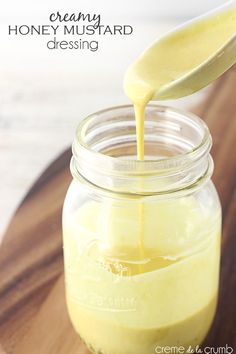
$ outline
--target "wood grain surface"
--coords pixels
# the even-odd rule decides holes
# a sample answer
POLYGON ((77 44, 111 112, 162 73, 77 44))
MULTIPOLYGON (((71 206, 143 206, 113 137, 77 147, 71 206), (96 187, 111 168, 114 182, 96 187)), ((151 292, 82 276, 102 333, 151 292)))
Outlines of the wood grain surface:
MULTIPOLYGON (((43 174, 33 186, 19 207, 5 235, 0 251, 0 354, 84 354, 89 352, 74 332, 69 321, 65 306, 61 230, 61 211, 64 197, 71 179, 69 170, 70 148, 58 158, 43 174)), ((234 67, 217 81, 210 93, 201 106, 192 110, 198 114, 206 121, 211 131, 214 142, 212 152, 215 163, 215 170, 213 178, 219 193, 223 209, 223 233, 220 292, 217 314, 212 328, 205 342, 207 345, 218 346, 230 345, 236 350, 236 201, 236 101, 235 97, 236 85, 236 68, 234 67)))

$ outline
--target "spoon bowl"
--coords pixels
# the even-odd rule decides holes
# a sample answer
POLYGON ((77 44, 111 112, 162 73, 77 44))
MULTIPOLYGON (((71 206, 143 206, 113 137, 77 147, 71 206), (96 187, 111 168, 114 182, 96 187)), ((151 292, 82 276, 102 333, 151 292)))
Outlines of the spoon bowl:
POLYGON ((206 86, 217 78, 233 65, 236 61, 236 0, 231 0, 225 4, 207 13, 187 22, 171 31, 156 41, 129 67, 125 76, 124 87, 127 96, 134 102, 141 102, 146 103, 150 100, 157 100, 174 99, 189 95, 197 91, 206 86))

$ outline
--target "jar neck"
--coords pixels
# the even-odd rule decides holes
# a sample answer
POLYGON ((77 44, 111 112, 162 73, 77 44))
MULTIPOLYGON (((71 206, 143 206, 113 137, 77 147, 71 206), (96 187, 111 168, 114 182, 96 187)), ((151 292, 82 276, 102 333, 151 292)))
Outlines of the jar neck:
POLYGON ((185 113, 175 109, 151 104, 147 106, 145 114, 145 161, 138 161, 136 155, 136 130, 133 106, 120 106, 101 111, 90 116, 83 120, 79 126, 72 147, 73 155, 71 163, 71 171, 75 179, 79 178, 92 186, 117 193, 141 195, 166 194, 196 188, 211 177, 213 169, 213 163, 209 152, 212 144, 212 140, 208 129, 205 123, 195 115, 185 113))

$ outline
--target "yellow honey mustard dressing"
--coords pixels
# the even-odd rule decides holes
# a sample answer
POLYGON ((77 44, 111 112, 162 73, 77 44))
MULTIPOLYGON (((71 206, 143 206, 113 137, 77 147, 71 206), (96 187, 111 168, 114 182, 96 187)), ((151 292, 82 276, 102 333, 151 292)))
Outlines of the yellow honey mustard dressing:
POLYGON ((174 200, 146 203, 143 218, 145 259, 140 259, 140 233, 137 215, 140 206, 122 202, 111 204, 109 210, 106 206, 102 207, 98 202, 88 202, 64 223, 64 247, 66 275, 67 303, 70 316, 74 327, 91 350, 97 353, 134 354, 153 354, 157 346, 195 346, 201 343, 208 331, 214 315, 217 299, 221 226, 219 215, 200 209, 192 196, 174 200))

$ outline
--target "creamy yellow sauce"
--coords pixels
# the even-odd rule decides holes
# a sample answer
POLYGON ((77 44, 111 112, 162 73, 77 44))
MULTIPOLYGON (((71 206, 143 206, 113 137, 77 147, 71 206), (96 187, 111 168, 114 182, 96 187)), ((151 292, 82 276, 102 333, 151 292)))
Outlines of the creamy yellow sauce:
MULTIPOLYGON (((173 88, 173 83, 183 78, 195 70, 205 62, 211 58, 232 38, 236 35, 236 7, 226 11, 192 24, 166 36, 161 39, 148 49, 144 53, 136 62, 132 64, 125 75, 124 86, 125 92, 134 105, 137 130, 137 155, 140 160, 144 159, 144 117, 145 107, 150 100, 155 99, 175 98, 181 96, 182 91, 182 87, 173 88), (162 93, 165 88, 165 94, 162 93)), ((184 95, 190 94, 200 87, 201 87, 200 80, 206 80, 205 76, 209 75, 209 81, 213 76, 210 67, 207 73, 204 72, 204 77, 200 76, 196 77, 194 82, 190 81, 188 88, 184 87, 184 95)), ((225 61, 222 59, 221 65, 225 66, 225 61)), ((213 67, 218 72, 219 68, 213 67)))
POLYGON ((102 206, 97 202, 88 202, 64 222, 64 247, 67 302, 70 317, 75 329, 86 343, 96 353, 113 354, 153 354, 156 346, 174 345, 195 346, 201 343, 209 328, 213 318, 217 299, 220 244, 220 217, 217 213, 213 214, 206 208, 201 210, 193 197, 186 197, 181 199, 146 203, 143 222, 145 259, 140 258, 139 229, 139 205, 123 201, 102 206))
MULTIPOLYGON (((86 202, 76 213, 66 217, 63 224, 66 289, 67 304, 70 316, 75 329, 93 352, 105 354, 153 354, 157 346, 196 346, 202 342, 211 324, 214 314, 217 300, 221 227, 219 211, 210 211, 199 206, 194 197, 189 196, 173 200, 135 203, 124 200, 117 202, 86 202)), ((140 57, 129 69, 125 78, 125 92, 134 104, 137 135, 137 159, 145 160, 144 139, 144 123, 145 107, 151 99, 166 98, 166 92, 171 96, 171 83, 186 75, 207 60, 232 37, 236 30, 235 9, 224 13, 182 29, 158 42, 140 57), (166 91, 163 97, 163 87, 166 91)), ((179 96, 174 89, 173 98, 179 96)))

